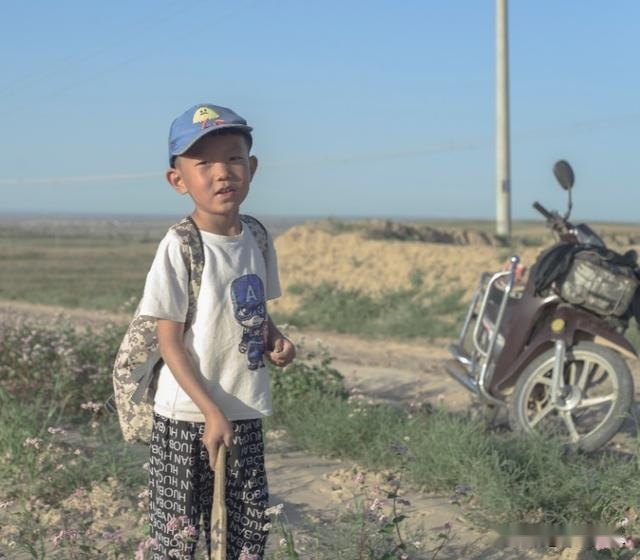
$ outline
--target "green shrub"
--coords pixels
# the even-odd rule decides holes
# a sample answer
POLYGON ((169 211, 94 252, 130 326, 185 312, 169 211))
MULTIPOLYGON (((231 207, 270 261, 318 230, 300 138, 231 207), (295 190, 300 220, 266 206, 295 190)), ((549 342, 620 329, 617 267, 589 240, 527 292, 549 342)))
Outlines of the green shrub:
POLYGON ((39 410, 57 410, 56 414, 61 415, 67 410, 78 410, 81 403, 88 401, 103 401, 112 393, 111 372, 118 345, 124 333, 122 328, 109 325, 96 332, 90 329, 82 330, 75 329, 63 320, 55 319, 46 325, 32 323, 4 321, 0 322, 0 378, 6 390, 18 399, 46 398, 50 406, 39 407, 39 410))
POLYGON ((546 244, 546 240, 540 237, 534 236, 522 236, 516 240, 524 247, 540 247, 546 244))
POLYGON ((313 394, 320 394, 330 398, 336 398, 343 399, 347 397, 347 392, 344 386, 344 376, 331 366, 333 360, 326 351, 322 350, 318 352, 308 352, 284 368, 276 368, 270 364, 271 384, 275 399, 279 406, 287 406, 294 401, 303 401, 313 394))
POLYGON ((629 327, 625 335, 631 343, 638 353, 640 351, 640 331, 638 327, 638 323, 634 320, 631 320, 629 326, 629 327))
POLYGON ((385 293, 378 297, 374 297, 355 290, 344 290, 332 284, 324 283, 316 287, 298 284, 289 288, 290 292, 301 297, 300 304, 296 310, 287 314, 276 314, 276 319, 280 322, 286 322, 298 326, 330 331, 380 337, 410 338, 423 337, 427 338, 456 336, 467 302, 463 301, 463 290, 457 290, 444 294, 436 290, 424 291, 420 289, 421 279, 419 271, 415 271, 412 277, 413 288, 385 293))

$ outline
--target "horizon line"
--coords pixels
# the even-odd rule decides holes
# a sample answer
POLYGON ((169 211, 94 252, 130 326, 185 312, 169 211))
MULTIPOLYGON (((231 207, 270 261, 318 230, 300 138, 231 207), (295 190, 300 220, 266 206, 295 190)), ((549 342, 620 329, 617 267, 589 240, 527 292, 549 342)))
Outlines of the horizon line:
MULTIPOLYGON (((322 220, 336 220, 340 221, 357 220, 384 220, 430 222, 475 222, 490 223, 495 222, 495 218, 479 217, 443 217, 404 215, 369 214, 365 215, 351 214, 279 214, 251 212, 265 219, 303 221, 322 220)), ((83 220, 96 219, 119 219, 123 220, 146 219, 157 220, 174 219, 185 214, 180 212, 174 213, 109 212, 76 212, 5 210, 0 209, 0 219, 12 218, 19 219, 47 219, 58 218, 83 220)), ((621 220, 597 220, 587 219, 583 221, 593 224, 608 224, 640 226, 637 222, 621 220)), ((544 225, 544 221, 534 218, 514 218, 511 223, 530 224, 536 224, 544 225)))

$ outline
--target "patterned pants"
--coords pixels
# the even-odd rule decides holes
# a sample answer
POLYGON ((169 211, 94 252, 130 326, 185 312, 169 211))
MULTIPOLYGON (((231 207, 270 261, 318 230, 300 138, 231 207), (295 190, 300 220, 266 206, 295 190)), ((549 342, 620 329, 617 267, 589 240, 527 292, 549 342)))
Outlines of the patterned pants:
MULTIPOLYGON (((181 559, 186 560, 193 559, 202 524, 205 534, 207 557, 211 554, 210 528, 214 473, 210 470, 208 453, 201 441, 205 423, 172 420, 155 414, 150 451, 149 487, 150 536, 156 539, 157 544, 152 555, 153 560, 181 559)), ((227 533, 227 560, 238 560, 244 557, 257 560, 262 558, 268 534, 268 519, 264 511, 268 506, 268 489, 264 463, 264 455, 261 419, 232 422, 234 433, 233 446, 227 451, 226 485, 227 533)))

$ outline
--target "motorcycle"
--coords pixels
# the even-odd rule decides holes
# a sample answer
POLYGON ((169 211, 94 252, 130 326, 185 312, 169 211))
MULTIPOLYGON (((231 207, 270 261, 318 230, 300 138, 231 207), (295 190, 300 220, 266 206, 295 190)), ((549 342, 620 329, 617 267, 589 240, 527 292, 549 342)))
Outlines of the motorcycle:
POLYGON ((633 311, 640 308, 634 302, 638 285, 637 255, 632 250, 623 255, 607 249, 603 240, 586 224, 573 225, 570 220, 574 174, 570 164, 561 160, 554 165, 554 173, 560 185, 568 194, 568 208, 564 215, 548 210, 536 201, 532 206, 545 218, 557 241, 552 247, 543 251, 524 279, 523 267, 517 256, 512 256, 507 270, 482 274, 466 314, 459 338, 449 349, 452 358, 446 365, 447 372, 475 396, 475 410, 482 410, 484 420, 491 420, 506 407, 510 428, 521 433, 553 433, 565 443, 586 451, 593 451, 603 446, 615 435, 630 412, 634 396, 634 382, 626 361, 639 358, 636 350, 625 336, 633 311))

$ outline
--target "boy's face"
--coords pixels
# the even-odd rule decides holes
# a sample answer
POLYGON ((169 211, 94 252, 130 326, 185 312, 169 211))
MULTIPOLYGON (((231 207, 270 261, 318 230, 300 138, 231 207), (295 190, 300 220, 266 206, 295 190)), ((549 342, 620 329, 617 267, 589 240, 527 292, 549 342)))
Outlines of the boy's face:
POLYGON ((167 179, 178 193, 190 195, 194 202, 197 212, 205 214, 231 216, 236 215, 249 190, 249 186, 257 167, 257 161, 254 156, 250 156, 246 139, 240 133, 239 134, 206 135, 184 154, 176 158, 174 168, 167 170, 167 179))

